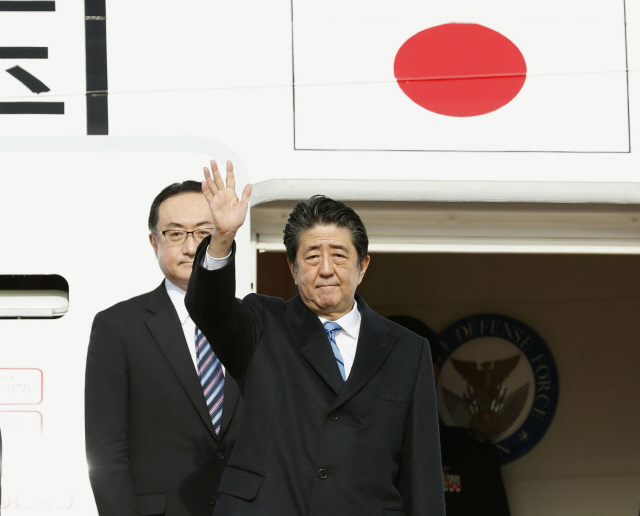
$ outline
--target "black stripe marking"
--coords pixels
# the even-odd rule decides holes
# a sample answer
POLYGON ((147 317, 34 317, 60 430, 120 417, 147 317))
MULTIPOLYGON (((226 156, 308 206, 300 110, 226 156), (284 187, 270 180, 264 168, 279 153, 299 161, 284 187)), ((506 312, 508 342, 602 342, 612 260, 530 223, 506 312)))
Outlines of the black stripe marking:
POLYGON ((64 102, 0 102, 0 114, 35 114, 58 115, 64 115, 64 102))
POLYGON ((0 47, 0 59, 48 59, 48 47, 0 47))
POLYGON ((55 11, 55 1, 0 1, 0 11, 14 11, 25 12, 44 11, 48 12, 55 11))
POLYGON ((6 70, 12 76, 22 83, 33 92, 37 94, 50 91, 50 88, 45 85, 44 83, 28 72, 19 66, 14 67, 6 70))
POLYGON ((87 118, 87 135, 108 135, 108 87, 106 33, 106 13, 105 0, 85 0, 85 30, 86 52, 87 118))
POLYGON ((87 94, 87 135, 108 135, 108 98, 107 93, 94 93, 92 94, 87 94))
POLYGON ((105 0, 85 0, 85 16, 96 16, 105 17, 106 13, 105 0))

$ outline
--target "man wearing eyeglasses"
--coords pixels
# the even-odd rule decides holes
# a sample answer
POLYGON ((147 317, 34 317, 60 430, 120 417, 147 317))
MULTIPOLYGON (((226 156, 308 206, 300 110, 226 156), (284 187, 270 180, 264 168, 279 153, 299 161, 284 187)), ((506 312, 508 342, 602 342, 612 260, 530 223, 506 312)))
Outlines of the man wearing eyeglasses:
POLYGON ((215 507, 219 482, 234 444, 242 410, 242 402, 236 382, 223 371, 209 344, 196 327, 183 303, 197 245, 212 232, 213 224, 210 209, 203 195, 200 182, 186 181, 168 186, 154 199, 149 216, 149 238, 165 280, 153 291, 123 302, 97 314, 92 327, 87 360, 85 391, 86 450, 91 483, 100 516, 164 515, 169 516, 211 516, 215 507))

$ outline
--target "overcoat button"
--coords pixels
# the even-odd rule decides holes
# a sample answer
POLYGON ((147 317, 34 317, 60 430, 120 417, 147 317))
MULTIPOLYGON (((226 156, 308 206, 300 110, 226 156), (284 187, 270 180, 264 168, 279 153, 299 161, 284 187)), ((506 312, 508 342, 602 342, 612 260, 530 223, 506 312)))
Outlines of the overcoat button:
POLYGON ((215 505, 217 500, 216 496, 211 496, 209 501, 210 505, 215 505))
POLYGON ((334 421, 338 420, 339 416, 338 412, 334 410, 335 411, 331 411, 329 415, 330 419, 334 421))
POLYGON ((320 469, 318 472, 318 474, 319 478, 324 479, 326 479, 328 475, 328 473, 326 469, 320 469))
POLYGON ((217 454, 217 458, 221 460, 225 459, 224 458, 224 454, 222 452, 218 452, 217 454))

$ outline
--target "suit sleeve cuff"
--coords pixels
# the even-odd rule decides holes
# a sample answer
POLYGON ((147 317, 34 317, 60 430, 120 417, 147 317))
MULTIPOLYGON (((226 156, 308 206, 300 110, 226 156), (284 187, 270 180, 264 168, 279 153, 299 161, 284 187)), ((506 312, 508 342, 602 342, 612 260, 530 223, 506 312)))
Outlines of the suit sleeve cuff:
POLYGON ((208 270, 216 270, 220 269, 224 267, 228 264, 233 251, 231 251, 227 256, 222 258, 218 258, 212 257, 205 251, 203 259, 201 265, 208 270))

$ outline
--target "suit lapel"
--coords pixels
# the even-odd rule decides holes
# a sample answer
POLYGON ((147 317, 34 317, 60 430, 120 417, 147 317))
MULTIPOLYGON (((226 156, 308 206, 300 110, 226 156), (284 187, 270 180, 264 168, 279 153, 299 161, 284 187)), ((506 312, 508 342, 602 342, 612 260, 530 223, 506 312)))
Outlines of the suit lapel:
POLYGON ((381 366, 395 344, 398 336, 390 331, 383 318, 373 312, 366 304, 361 297, 356 295, 356 299, 362 316, 355 359, 351 371, 344 388, 333 406, 337 407, 343 404, 360 391, 371 379, 381 366))
POLYGON ((345 384, 342 378, 325 331, 317 315, 305 307, 299 296, 295 297, 286 303, 286 310, 285 319, 293 342, 297 343, 302 354, 306 360, 327 385, 338 395, 344 388, 345 384))
POLYGON ((221 420, 221 425, 219 437, 217 438, 222 439, 230 423, 240 395, 239 388, 235 380, 232 379, 230 375, 226 375, 225 379, 223 409, 221 420))
POLYGON ((192 359, 189 353, 182 328, 173 304, 167 293, 163 283, 159 288, 152 292, 146 308, 152 315, 146 320, 146 324, 155 340, 181 384, 184 390, 213 437, 217 439, 207 408, 204 397, 192 359))

